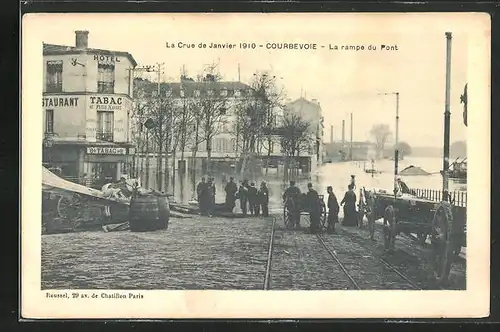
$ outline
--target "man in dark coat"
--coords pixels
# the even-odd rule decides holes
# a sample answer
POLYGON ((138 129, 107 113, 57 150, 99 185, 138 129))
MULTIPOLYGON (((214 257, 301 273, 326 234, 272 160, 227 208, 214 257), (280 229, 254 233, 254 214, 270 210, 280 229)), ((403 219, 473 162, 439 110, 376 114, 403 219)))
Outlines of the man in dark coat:
POLYGON ((257 216, 258 215, 256 210, 257 200, 257 190, 253 181, 248 188, 248 201, 250 210, 250 214, 253 216, 257 216))
POLYGON ((212 206, 212 210, 216 209, 215 208, 215 204, 216 190, 216 182, 214 177, 211 177, 211 194, 212 202, 211 200, 212 206))
POLYGON ((226 197, 225 201, 226 209, 231 212, 232 212, 235 206, 235 201, 236 197, 235 196, 238 190, 237 185, 233 182, 234 178, 230 176, 229 182, 227 183, 225 187, 226 197))
POLYGON ((241 182, 238 193, 238 197, 240 201, 240 207, 244 216, 245 215, 247 214, 247 209, 248 193, 247 184, 246 180, 245 180, 241 182))
POLYGON ((268 217, 269 215, 268 207, 269 201, 269 192, 265 182, 262 182, 260 188, 258 192, 258 199, 260 206, 262 209, 262 213, 263 217, 268 217))
POLYGON ((344 197, 340 204, 343 205, 344 212, 344 216, 343 225, 350 226, 354 226, 357 224, 356 209, 356 195, 354 191, 354 187, 351 183, 348 187, 348 191, 346 192, 344 197))
POLYGON ((205 215, 207 211, 206 196, 207 187, 207 183, 205 181, 205 177, 202 177, 201 182, 198 183, 196 190, 197 194, 197 198, 200 212, 200 214, 205 215))
POLYGON ((319 196, 316 190, 313 189, 312 183, 308 183, 308 191, 306 195, 306 200, 310 218, 310 229, 311 233, 315 233, 319 230, 320 212, 319 196))
POLYGON ((331 233, 335 233, 335 225, 338 221, 339 206, 338 201, 334 193, 333 192, 333 188, 330 186, 327 187, 328 196, 328 200, 327 204, 328 210, 328 220, 327 218, 328 226, 328 232, 331 233))
POLYGON ((206 189, 205 199, 206 201, 206 206, 208 214, 211 217, 215 208, 215 186, 213 182, 213 178, 209 178, 206 189))

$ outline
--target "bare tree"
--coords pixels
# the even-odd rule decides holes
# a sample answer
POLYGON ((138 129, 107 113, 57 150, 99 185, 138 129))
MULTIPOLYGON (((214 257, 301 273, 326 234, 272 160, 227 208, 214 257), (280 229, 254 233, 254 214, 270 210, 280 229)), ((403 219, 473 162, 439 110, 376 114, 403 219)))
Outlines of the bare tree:
POLYGON ((146 99, 140 82, 136 89, 134 105, 130 114, 131 122, 131 139, 135 146, 134 161, 134 166, 133 177, 141 177, 144 170, 144 158, 146 142, 146 133, 144 129, 144 122, 146 121, 150 105, 146 99))
POLYGON ((278 108, 283 108, 284 92, 277 87, 276 81, 276 77, 267 72, 255 72, 251 84, 251 95, 241 101, 236 109, 237 129, 238 140, 243 156, 241 170, 242 177, 245 172, 249 162, 254 160, 261 155, 263 150, 267 150, 266 169, 266 174, 268 169, 268 164, 272 151, 274 136, 274 131, 276 124, 276 117, 275 110, 278 108))
POLYGON ((370 135, 374 138, 376 147, 377 157, 381 157, 383 153, 386 144, 392 133, 391 132, 389 125, 385 124, 377 124, 372 127, 370 131, 370 135))
POLYGON ((226 114, 228 101, 226 97, 220 94, 222 88, 221 81, 221 76, 217 72, 217 66, 209 66, 205 71, 205 75, 200 79, 203 83, 203 93, 194 102, 198 104, 193 108, 200 113, 196 114, 200 117, 199 134, 203 135, 203 139, 206 143, 207 150, 206 169, 207 173, 211 175, 211 163, 212 141, 215 136, 220 133, 222 126, 221 126, 226 120, 226 114))
POLYGON ((293 114, 288 114, 283 117, 283 121, 282 125, 278 130, 280 137, 280 141, 283 153, 285 154, 285 170, 284 175, 286 180, 289 172, 289 163, 290 159, 294 159, 299 157, 301 152, 308 150, 310 147, 312 140, 309 130, 309 123, 299 115, 293 114))

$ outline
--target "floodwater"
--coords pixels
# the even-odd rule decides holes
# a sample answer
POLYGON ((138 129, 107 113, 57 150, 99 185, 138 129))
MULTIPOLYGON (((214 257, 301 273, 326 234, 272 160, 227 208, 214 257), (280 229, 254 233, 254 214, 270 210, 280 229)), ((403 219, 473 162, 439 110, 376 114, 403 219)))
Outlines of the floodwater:
MULTIPOLYGON (((42 289, 261 289, 266 263, 269 234, 272 225, 271 218, 251 218, 241 219, 196 217, 186 219, 172 218, 168 230, 144 233, 116 232, 105 233, 101 231, 46 235, 42 236, 42 289)), ((290 272, 294 280, 282 275, 276 275, 273 281, 276 288, 293 289, 300 286, 304 289, 337 289, 345 287, 339 278, 333 278, 330 270, 326 270, 318 253, 324 254, 305 233, 286 237, 278 236, 275 271, 286 270, 283 266, 291 266, 294 270, 290 272)), ((384 172, 373 177, 363 171, 363 163, 340 163, 323 165, 313 176, 296 180, 300 190, 305 191, 308 182, 312 182, 320 194, 325 194, 327 185, 333 186, 335 193, 341 197, 350 180, 350 175, 356 175, 357 186, 392 189, 393 165, 389 160, 376 163, 376 169, 384 172)), ((357 280, 365 280, 369 274, 374 287, 392 288, 399 287, 403 289, 402 285, 390 284, 382 267, 375 266, 362 256, 356 269, 357 280)), ((269 174, 258 181, 265 180, 270 188, 270 212, 280 216, 282 209, 281 195, 285 187, 282 177, 275 169, 270 169, 269 174)), ((187 175, 182 177, 177 175, 167 192, 173 192, 177 201, 185 202, 193 198, 193 187, 202 175, 190 180, 187 175)), ((412 188, 441 189, 441 177, 438 173, 430 176, 405 178, 406 183, 412 188)), ((429 172, 439 172, 440 159, 407 160, 401 162, 401 169, 411 164, 418 166, 429 172)), ((339 242, 338 236, 333 244, 347 250, 344 259, 360 256, 359 249, 349 241, 339 242)), ((233 174, 216 174, 217 190, 216 201, 224 202, 223 180, 233 174)), ((415 263, 415 267, 408 267, 407 271, 420 280, 419 264, 415 263)), ((466 190, 466 184, 450 183, 451 190, 466 190)))
MULTIPOLYGON (((316 172, 306 176, 299 175, 295 182, 302 192, 307 191, 307 183, 311 182, 320 195, 327 195, 326 186, 332 186, 335 194, 340 200, 343 196, 350 181, 350 176, 355 175, 357 187, 376 188, 392 191, 394 178, 394 161, 388 160, 381 160, 374 163, 374 169, 382 173, 373 175, 367 173, 363 170, 372 168, 371 162, 346 162, 326 164, 319 167, 316 172)), ((442 190, 442 178, 439 172, 442 168, 442 158, 412 158, 408 157, 399 162, 399 171, 410 165, 419 167, 432 175, 420 176, 402 176, 403 181, 412 189, 429 189, 442 190)), ((185 203, 195 198, 195 186, 204 174, 198 173, 194 179, 192 174, 180 174, 176 173, 174 177, 170 176, 167 192, 174 194, 175 202, 185 203)), ((253 180, 258 188, 261 181, 266 181, 270 194, 270 210, 281 210, 282 206, 281 196, 288 184, 283 181, 283 173, 274 168, 269 168, 268 174, 253 180)), ((232 172, 222 172, 215 170, 216 186, 216 202, 222 203, 225 199, 224 186, 229 177, 233 176, 238 184, 241 179, 239 175, 232 172)), ((450 180, 449 185, 450 191, 467 191, 467 183, 450 180)), ((153 166, 150 170, 150 187, 158 189, 155 182, 156 172, 153 166)), ((144 176, 141 183, 145 184, 144 176)))

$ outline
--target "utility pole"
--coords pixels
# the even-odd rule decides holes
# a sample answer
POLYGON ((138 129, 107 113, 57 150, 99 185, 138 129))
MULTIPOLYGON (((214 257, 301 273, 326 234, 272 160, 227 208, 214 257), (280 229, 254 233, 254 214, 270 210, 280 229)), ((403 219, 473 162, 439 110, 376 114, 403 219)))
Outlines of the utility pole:
POLYGON ((395 95, 396 97, 396 122, 395 135, 394 156, 394 194, 396 195, 398 185, 397 184, 398 168, 399 146, 399 92, 391 92, 389 93, 379 93, 379 95, 395 95))
POLYGON ((449 201, 448 196, 449 191, 448 184, 449 160, 450 134, 450 95, 451 83, 450 85, 451 77, 451 56, 452 32, 445 32, 447 44, 446 57, 446 76, 445 99, 444 126, 444 146, 443 153, 444 151, 443 162, 443 186, 442 201, 449 201))
POLYGON ((333 143, 334 137, 334 129, 332 124, 330 127, 330 143, 333 143))
MULTIPOLYGON (((145 187, 148 188, 149 186, 149 138, 150 140, 149 133, 149 127, 144 124, 148 120, 144 118, 144 114, 141 114, 138 120, 140 121, 141 125, 141 140, 143 137, 145 141, 145 151, 140 152, 145 152, 146 156, 146 162, 145 183, 145 187), (146 127, 146 131, 144 137, 143 134, 142 127, 146 127)), ((129 70, 132 84, 131 87, 129 83, 129 94, 133 94, 133 84, 135 77, 135 72, 156 72, 156 67, 149 65, 142 66, 136 66, 138 67, 127 69, 129 70)), ((143 145, 144 143, 141 143, 141 150, 144 146, 143 145)), ((142 162, 143 155, 141 158, 141 166, 142 162)), ((142 165, 140 170, 142 171, 142 165)))

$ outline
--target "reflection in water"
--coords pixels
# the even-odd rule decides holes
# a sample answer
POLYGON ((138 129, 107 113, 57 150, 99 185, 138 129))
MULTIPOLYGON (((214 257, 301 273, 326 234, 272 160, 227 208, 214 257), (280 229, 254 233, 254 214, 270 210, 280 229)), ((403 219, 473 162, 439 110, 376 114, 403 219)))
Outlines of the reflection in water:
MULTIPOLYGON (((378 188, 392 191, 394 178, 393 174, 394 162, 389 160, 382 160, 375 163, 375 169, 383 173, 373 175, 365 172, 364 167, 371 167, 371 163, 355 162, 349 162, 326 164, 320 167, 316 173, 296 179, 297 185, 302 192, 307 191, 307 183, 311 182, 320 195, 327 195, 326 186, 332 186, 335 194, 340 200, 347 188, 351 175, 355 175, 357 187, 378 188)), ((399 163, 399 170, 411 165, 418 166, 432 174, 427 176, 407 176, 402 178, 409 187, 415 189, 442 189, 442 178, 439 172, 442 166, 442 160, 438 158, 408 158, 399 163)), ((181 174, 177 171, 174 175, 170 174, 169 188, 165 191, 173 194, 177 202, 185 203, 196 197, 195 190, 197 184, 205 174, 198 172, 193 176, 192 172, 181 174)), ((260 186, 260 181, 266 181, 270 192, 270 209, 282 209, 281 195, 289 183, 284 183, 282 175, 274 168, 270 168, 267 174, 255 180, 256 186, 260 186)), ((225 198, 224 186, 232 175, 238 185, 241 178, 233 173, 220 172, 213 175, 216 182, 216 203, 224 202, 225 198)), ((468 185, 464 182, 450 180, 449 185, 451 191, 455 190, 466 191, 468 185)), ((150 186, 156 189, 156 169, 150 168, 150 186)))

